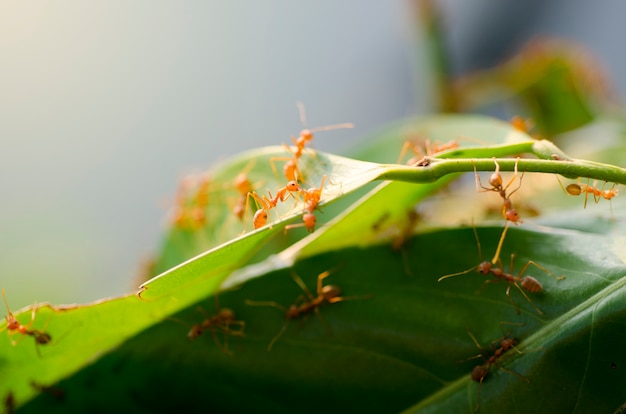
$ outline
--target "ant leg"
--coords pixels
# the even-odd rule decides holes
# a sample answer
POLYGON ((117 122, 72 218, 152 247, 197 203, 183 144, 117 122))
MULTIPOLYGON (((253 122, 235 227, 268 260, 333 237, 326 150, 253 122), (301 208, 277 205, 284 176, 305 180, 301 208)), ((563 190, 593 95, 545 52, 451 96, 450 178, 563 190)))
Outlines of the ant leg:
MULTIPOLYGON (((589 183, 589 179, 587 179, 587 184, 584 188, 585 193, 584 204, 584 209, 586 209, 587 202, 589 193, 591 189, 590 190, 589 183)), ((581 187, 582 189, 582 186, 581 187)))
POLYGON ((330 271, 326 271, 318 275, 317 284, 317 293, 318 295, 322 295, 323 294, 322 290, 323 284, 323 279, 324 279, 330 275, 330 271))
POLYGON ((405 142, 402 148, 396 164, 400 164, 402 160, 406 154, 406 152, 410 149, 418 156, 422 157, 422 159, 424 155, 422 152, 413 142, 409 141, 405 141, 405 142))
MULTIPOLYGON (((527 301, 534 307, 538 314, 543 315, 544 313, 535 305, 524 291, 519 285, 517 282, 512 282, 512 283, 522 294, 527 301)), ((516 313, 519 314, 519 308, 515 304, 510 296, 510 283, 507 289, 507 295, 511 301, 516 307, 516 313)))
POLYGON ((286 330, 287 328, 288 323, 288 319, 286 319, 285 322, 279 331, 272 339, 268 345, 267 350, 267 352, 270 352, 273 346, 286 330))
MULTIPOLYGON (((493 188, 489 188, 482 185, 482 183, 480 179, 480 176, 472 159, 473 168, 474 166, 475 178, 476 189, 478 192, 495 191, 493 188)), ((496 162, 497 170, 499 170, 499 166, 496 162)), ((494 175, 496 174, 495 172, 494 175)))
MULTIPOLYGON (((252 306, 267 306, 274 307, 280 310, 285 314, 288 310, 283 306, 273 301, 257 301, 245 300, 245 304, 252 306)), ((287 317, 283 325, 279 331, 273 338, 268 345, 267 352, 270 352, 274 344, 286 330, 289 319, 287 317)))
MULTIPOLYGON (((521 288, 517 284, 516 282, 509 282, 506 292, 505 292, 510 302, 514 307, 516 312, 516 314, 520 315, 520 311, 518 305, 515 303, 510 294, 511 284, 515 285, 521 292, 521 288)), ((532 303, 525 293, 523 293, 527 300, 532 304, 532 303)), ((538 309, 537 310, 541 313, 538 309)))
POLYGON ((230 334, 238 336, 244 336, 245 325, 245 321, 234 320, 232 321, 228 321, 227 324, 227 330, 228 328, 230 334), (237 330, 230 330, 230 325, 236 325, 240 328, 237 330))
MULTIPOLYGON (((302 279, 294 272, 290 272, 290 273, 293 279, 300 287, 305 293, 309 300, 313 300, 314 298, 313 294, 309 291, 307 287, 304 283, 302 279)), ((320 282, 318 278, 318 290, 319 288, 320 282)))
POLYGON ((285 307, 276 302, 272 301, 257 301, 245 300, 245 303, 250 306, 265 306, 274 307, 284 312, 288 311, 285 307))
MULTIPOLYGON (((520 158, 518 157, 517 156, 516 161, 514 168, 514 173, 512 177, 507 183, 504 188, 505 192, 517 177, 518 175, 518 165, 520 158)), ((522 173, 521 178, 520 176, 519 184, 508 196, 510 199, 510 196, 514 193, 519 190, 522 184, 522 179, 524 174, 522 173)))
POLYGON ((517 277, 521 278, 530 265, 532 265, 539 269, 543 271, 550 276, 559 281, 565 279, 565 276, 557 276, 552 272, 543 266, 540 265, 534 261, 530 260, 522 267, 517 277))
MULTIPOLYGON (((278 161, 287 161, 293 159, 290 157, 271 157, 269 160, 271 168, 275 176, 275 177, 279 177, 276 167, 275 163, 278 161)), ((289 147, 284 146, 287 148, 289 147)))
POLYGON ((499 260, 499 258, 504 241, 507 232, 509 227, 509 221, 506 221, 505 226, 502 233, 495 253, 493 257, 491 262, 495 265, 499 260))
MULTIPOLYGON (((467 333, 473 342, 481 352, 484 352, 484 350, 476 338, 467 326, 466 331, 467 333)), ((478 356, 482 356, 483 355, 482 353, 478 356)))
POLYGON ((594 204, 598 204, 602 196, 602 191, 598 189, 597 188, 597 180, 594 180, 592 189, 593 191, 594 204))

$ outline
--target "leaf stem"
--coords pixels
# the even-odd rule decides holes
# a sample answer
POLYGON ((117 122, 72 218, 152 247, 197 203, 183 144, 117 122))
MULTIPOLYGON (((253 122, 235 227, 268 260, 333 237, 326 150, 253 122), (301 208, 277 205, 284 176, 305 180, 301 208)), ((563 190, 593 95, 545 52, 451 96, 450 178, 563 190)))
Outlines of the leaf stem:
POLYGON ((501 171, 513 171, 517 162, 518 172, 528 172, 558 174, 571 179, 585 177, 590 179, 626 185, 626 169, 617 166, 589 161, 570 158, 554 144, 546 140, 540 140, 490 147, 472 147, 450 151, 434 157, 424 157, 417 166, 390 165, 383 165, 383 170, 377 179, 423 183, 434 182, 446 175, 456 173, 476 171, 494 171, 495 167, 494 160, 498 162, 501 171), (530 152, 541 159, 511 158, 495 158, 497 157, 518 155, 530 152))

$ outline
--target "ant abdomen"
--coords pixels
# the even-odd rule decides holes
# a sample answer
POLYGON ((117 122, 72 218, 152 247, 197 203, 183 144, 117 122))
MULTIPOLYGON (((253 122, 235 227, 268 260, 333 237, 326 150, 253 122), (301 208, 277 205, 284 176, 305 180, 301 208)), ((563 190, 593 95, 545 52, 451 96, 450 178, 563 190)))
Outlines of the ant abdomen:
POLYGON ((565 188, 568 194, 577 196, 581 194, 582 193, 582 189, 580 185, 576 184, 570 184, 565 188))
POLYGON ((322 288, 321 295, 327 300, 335 298, 340 297, 341 293, 341 289, 338 286, 334 285, 327 285, 322 288))
POLYGON ((482 382, 487 375, 489 371, 487 367, 483 365, 476 365, 472 370, 471 375, 471 379, 476 382, 482 382))
POLYGON ((541 283, 535 278, 531 276, 524 276, 521 281, 521 286, 527 291, 533 293, 539 292, 543 290, 541 283))

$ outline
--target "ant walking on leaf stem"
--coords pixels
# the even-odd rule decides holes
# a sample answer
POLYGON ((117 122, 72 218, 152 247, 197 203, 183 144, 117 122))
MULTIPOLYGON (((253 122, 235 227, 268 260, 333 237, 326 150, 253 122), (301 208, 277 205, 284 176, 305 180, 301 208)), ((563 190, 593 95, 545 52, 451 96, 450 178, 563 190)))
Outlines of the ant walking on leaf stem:
POLYGON ((486 187, 482 185, 480 178, 475 165, 474 166, 476 185, 477 191, 482 192, 492 191, 497 193, 503 200, 502 214, 505 221, 505 226, 501 235, 499 243, 491 263, 496 264, 499 260, 501 250, 510 222, 519 225, 522 221, 517 211, 513 206, 510 197, 521 188, 523 175, 520 177, 518 186, 507 195, 507 191, 518 176, 518 168, 519 156, 515 162, 514 173, 510 180, 504 186, 502 177, 500 173, 500 164, 493 158, 496 169, 489 179, 489 183, 492 187, 486 187))
MULTIPOLYGON (((529 275, 524 275, 531 265, 536 267, 557 280, 563 280, 564 276, 556 276, 549 270, 535 262, 529 259, 516 276, 513 271, 515 254, 511 254, 510 268, 508 274, 504 269, 501 260, 498 258, 495 266, 492 262, 486 261, 482 261, 477 265, 467 270, 443 276, 438 279, 438 283, 446 279, 476 271, 483 275, 492 275, 494 279, 488 279, 483 282, 481 289, 487 284, 502 281, 507 283, 506 295, 518 314, 520 312, 518 306, 513 300, 510 294, 511 286, 515 287, 540 315, 544 314, 531 300, 525 292, 537 293, 543 290, 541 283, 534 277, 529 275)), ((473 229, 477 244, 480 259, 482 260, 482 256, 481 247, 476 228, 473 229)))
POLYGON ((285 313, 285 322, 279 331, 273 338, 268 345, 267 350, 269 352, 280 337, 286 330, 290 320, 298 319, 301 317, 314 311, 320 318, 319 309, 323 304, 333 304, 347 300, 358 299, 357 297, 347 297, 341 296, 341 290, 338 286, 332 285, 323 285, 323 280, 331 274, 330 270, 318 275, 317 282, 316 297, 312 294, 299 276, 295 272, 291 272, 291 276, 303 291, 305 295, 298 298, 295 303, 291 305, 287 308, 276 302, 272 301, 256 301, 246 300, 246 304, 253 306, 269 306, 277 308, 285 313))
MULTIPOLYGON (((607 199, 611 203, 612 198, 618 195, 618 189, 615 189, 616 184, 614 184, 607 190, 603 190, 607 183, 604 183, 601 189, 597 188, 597 180, 594 180, 593 185, 589 185, 589 181, 585 184, 580 184, 580 178, 578 179, 578 183, 573 183, 563 187, 561 181, 557 179, 560 186, 568 195, 577 196, 584 194, 584 204, 583 208, 586 208, 588 198, 589 194, 592 194, 595 203, 598 204, 601 198, 607 199)), ((611 205, 611 215, 612 213, 612 203, 611 205)))

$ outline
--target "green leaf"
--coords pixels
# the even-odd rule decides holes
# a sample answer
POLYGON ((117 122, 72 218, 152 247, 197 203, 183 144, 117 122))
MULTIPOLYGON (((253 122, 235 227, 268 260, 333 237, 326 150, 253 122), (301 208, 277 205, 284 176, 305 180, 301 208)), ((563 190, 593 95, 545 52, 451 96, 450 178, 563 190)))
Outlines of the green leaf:
MULTIPOLYGON (((209 333, 191 342, 185 337, 189 326, 205 318, 193 306, 143 333, 56 386, 68 393, 59 402, 44 393, 25 407, 25 412, 51 408, 85 410, 97 403, 104 407, 160 412, 198 407, 211 411, 247 412, 261 406, 276 411, 345 411, 346 404, 356 411, 399 411, 411 407, 410 412, 472 412, 478 401, 479 384, 471 380, 468 373, 483 360, 465 360, 480 352, 467 334, 468 328, 488 353, 491 342, 507 334, 517 339, 519 354, 511 349, 500 359, 501 367, 517 375, 492 367, 481 388, 480 413, 549 409, 554 412, 614 411, 624 402, 620 391, 626 384, 623 335, 625 265, 604 236, 555 228, 510 228, 502 257, 516 252, 514 273, 530 258, 565 279, 559 281, 534 268, 527 271, 543 284, 543 292, 526 294, 544 314, 540 315, 514 287, 510 294, 515 306, 506 298, 506 283, 491 283, 480 289, 486 277, 474 272, 437 282, 441 276, 470 268, 480 261, 472 228, 430 231, 417 236, 404 246, 413 275, 406 274, 400 253, 385 245, 337 250, 296 262, 295 267, 257 276, 250 273, 243 287, 219 294, 220 306, 233 309, 238 320, 246 321, 245 336, 228 336, 228 354, 222 350, 226 337, 217 331, 215 340, 209 333), (286 307, 303 294, 289 272, 296 272, 314 294, 317 275, 331 268, 332 273, 323 283, 338 285, 351 300, 321 306, 319 314, 288 322, 284 334, 276 338, 284 323, 284 313, 270 306, 251 306, 245 301, 274 301, 286 307), (106 398, 109 394, 119 396, 113 401, 106 398), (276 339, 270 353, 266 347, 276 339)), ((477 231, 485 257, 494 251, 502 228, 479 227, 477 231)), ((214 313, 212 300, 198 303, 208 312, 214 313)))
MULTIPOLYGON (((293 409, 313 394, 325 396, 310 404, 312 408, 344 407, 347 400, 357 409, 399 410, 432 400, 438 405, 441 392, 470 407, 476 386, 468 377, 472 364, 459 365, 454 362, 478 353, 466 331, 468 326, 484 346, 501 335, 499 321, 524 322, 524 327, 511 327, 512 335, 521 340, 520 349, 544 343, 543 327, 559 322, 582 304, 581 291, 589 298, 608 293, 606 286, 617 282, 623 270, 622 255, 614 253, 604 235, 567 232, 563 228, 602 228, 607 225, 587 218, 567 221, 566 211, 545 222, 546 230, 510 228, 502 257, 515 251, 518 265, 531 258, 554 272, 568 276, 564 282, 540 276, 546 293, 528 296, 546 314, 540 317, 515 288, 511 293, 516 307, 508 301, 503 284, 489 284, 479 296, 474 293, 481 282, 470 274, 437 283, 439 277, 475 266, 479 260, 472 229, 426 231, 411 240, 415 223, 409 214, 415 204, 442 186, 456 172, 494 169, 493 157, 528 152, 548 159, 519 161, 519 167, 573 175, 580 172, 622 178, 623 169, 561 157, 547 142, 531 140, 505 123, 473 117, 441 117, 417 121, 413 126, 436 141, 481 133, 494 139, 491 145, 476 144, 443 152, 422 167, 377 164, 320 153, 303 157, 301 166, 307 186, 316 186, 325 175, 332 183, 324 188, 323 215, 332 219, 310 236, 281 252, 288 245, 281 236, 285 225, 298 219, 303 210, 285 202, 271 226, 239 235, 242 226, 232 214, 228 198, 238 198, 232 182, 241 171, 248 171, 257 188, 277 188, 285 183, 271 171, 268 159, 286 154, 282 147, 259 150, 227 162, 212 173, 215 205, 206 206, 210 219, 202 229, 174 228, 169 234, 160 263, 181 263, 142 285, 141 298, 129 296, 76 307, 41 307, 31 328, 51 333, 52 343, 35 348, 30 337, 0 335, 0 396, 14 395, 20 405, 39 392, 38 398, 23 408, 37 411, 44 403, 48 410, 83 410, 95 406, 151 411, 170 411, 199 405, 220 411, 273 407, 278 410, 293 409), (339 285, 352 300, 320 307, 321 321, 313 315, 301 321, 291 321, 278 339, 285 315, 277 308, 246 305, 246 301, 274 301, 288 307, 303 292, 291 276, 295 270, 314 294, 317 275, 331 268, 332 274, 323 282, 339 285), (214 314, 212 297, 218 288, 233 288, 219 293, 220 306, 234 309, 236 319, 245 322, 245 336, 225 334, 223 327, 190 342, 186 336, 190 328, 207 317, 196 306, 214 314), (345 195, 384 175, 428 184, 385 183, 353 205, 332 213, 331 202, 349 199, 345 195), (46 386, 56 385, 66 395, 32 386, 31 381, 46 386), (189 259, 189 255, 215 244, 207 251, 189 259), (153 400, 142 397, 163 389, 153 400), (393 239, 395 250, 383 243, 393 239), (522 317, 515 314, 518 305, 523 310, 522 317), (462 399, 454 387, 465 390, 462 399), (281 400, 272 394, 281 388, 281 400), (611 260, 598 262, 599 254, 611 260), (21 342, 12 347, 11 338, 21 342), (243 267, 252 260, 260 262, 243 267), (275 341, 272 352, 266 350, 275 341)), ((489 257, 499 239, 500 228, 480 228, 483 255, 489 257)), ((531 352, 505 356, 502 365, 517 372, 517 361, 526 361, 531 352)), ((406 136, 393 132, 386 147, 400 149, 406 136)), ((488 399, 487 385, 504 372, 494 369, 483 386, 482 397, 488 399)), ((499 160, 502 170, 512 170, 517 160, 499 160)), ((23 324, 29 323, 30 310, 15 312, 23 324)), ((530 377, 532 372, 522 364, 519 374, 530 377)), ((183 204, 194 203, 194 194, 189 194, 183 204)), ((577 337, 564 334, 564 340, 576 342, 577 337)))

